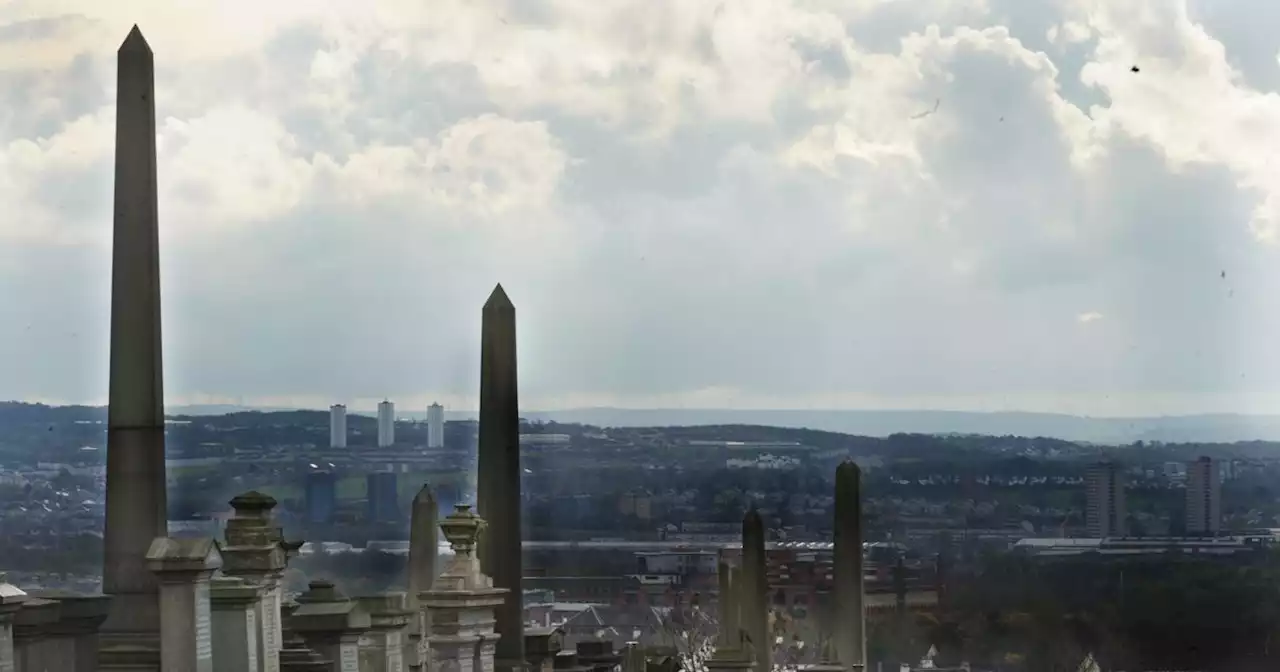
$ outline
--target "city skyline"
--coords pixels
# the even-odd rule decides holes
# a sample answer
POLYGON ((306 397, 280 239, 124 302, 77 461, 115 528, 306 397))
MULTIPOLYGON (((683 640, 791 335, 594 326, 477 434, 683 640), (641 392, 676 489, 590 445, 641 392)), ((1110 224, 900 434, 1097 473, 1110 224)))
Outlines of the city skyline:
POLYGON ((0 73, 14 113, 0 122, 0 189, 16 215, 0 225, 0 322, 0 349, 8 353, 0 398, 87 403, 105 402, 114 68, 118 37, 138 22, 156 52, 166 402, 314 407, 386 396, 409 408, 476 408, 477 304, 500 281, 521 308, 521 401, 530 408, 908 408, 1029 410, 1104 415, 1273 410, 1280 407, 1280 361, 1270 344, 1280 327, 1267 299, 1280 276, 1274 257, 1280 186, 1266 164, 1280 144, 1280 38, 1255 31, 1275 9, 1072 0, 1050 10, 1007 1, 869 5, 764 2, 721 6, 671 2, 661 11, 595 13, 569 2, 516 10, 498 2, 457 3, 435 14, 390 1, 322 16, 303 3, 195 5, 180 17, 143 3, 127 15, 86 1, 63 2, 56 17, 25 1, 0 7, 0 73))

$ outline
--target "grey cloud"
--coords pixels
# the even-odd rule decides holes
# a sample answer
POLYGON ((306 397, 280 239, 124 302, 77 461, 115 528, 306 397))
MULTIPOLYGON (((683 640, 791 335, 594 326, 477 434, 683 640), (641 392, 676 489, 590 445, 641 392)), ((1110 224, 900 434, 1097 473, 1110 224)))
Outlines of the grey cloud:
MULTIPOLYGON (((1080 110, 1109 104, 1108 91, 1084 87, 1078 76, 1094 45, 1054 48, 1043 37, 1056 18, 1041 4, 1006 2, 990 18, 960 14, 942 20, 944 36, 956 25, 1010 24, 1013 36, 1048 55, 1056 69, 1035 72, 1000 55, 962 47, 937 75, 920 81, 916 94, 925 106, 940 98, 940 113, 917 122, 955 130, 925 135, 919 150, 932 180, 849 158, 838 180, 808 169, 782 170, 766 159, 836 113, 815 111, 787 91, 774 102, 774 125, 715 122, 686 100, 684 121, 661 143, 637 141, 636 128, 607 126, 576 109, 526 109, 523 120, 543 120, 577 164, 569 168, 553 214, 523 211, 488 222, 395 199, 356 207, 328 198, 325 183, 306 206, 275 220, 192 238, 172 237, 165 250, 166 353, 172 394, 319 395, 337 399, 441 391, 466 394, 474 388, 479 307, 495 282, 502 281, 519 309, 523 387, 530 397, 605 391, 626 397, 723 386, 774 396, 853 391, 892 395, 984 395, 1015 400, 1020 392, 1232 391, 1280 386, 1280 366, 1261 357, 1280 324, 1264 313, 1264 290, 1279 280, 1271 252, 1251 241, 1246 224, 1255 201, 1221 168, 1191 165, 1175 171, 1144 141, 1114 133, 1093 172, 1076 172, 1041 85, 1053 78, 1080 110), (559 224, 522 246, 504 241, 503 230, 540 230, 548 216, 559 224), (1075 316, 1096 310, 1105 318, 1084 327, 1075 316), (958 258, 975 262, 971 275, 951 267, 958 258), (1059 223, 1074 237, 1054 237, 1059 223)), ((264 54, 164 75, 163 113, 188 118, 216 102, 238 99, 278 115, 298 141, 297 155, 325 152, 340 159, 375 142, 393 144, 433 135, 462 119, 497 110, 471 65, 416 67, 376 48, 357 63, 352 110, 327 110, 305 97, 310 57, 325 44, 315 27, 302 26, 279 37, 264 54)), ((39 282, 40 294, 3 293, 0 321, 37 324, 31 332, 0 331, 0 351, 38 353, 15 361, 0 379, 0 396, 100 397, 104 382, 106 249, 41 247, 0 267, 0 281, 10 288, 39 282), (55 323, 97 339, 59 337, 55 323)), ((104 173, 50 176, 41 200, 54 203, 61 188, 95 196, 59 201, 66 216, 108 222, 104 173)), ((903 34, 923 30, 929 19, 893 2, 853 32, 861 47, 896 54, 903 34)), ((835 82, 849 79, 842 56, 801 44, 794 46, 835 82)), ((530 3, 512 3, 511 23, 549 23, 554 17, 530 3)), ((52 123, 29 112, 10 127, 29 134, 52 123)), ((599 84, 621 85, 650 76, 636 69, 599 84)), ((1270 48, 1242 39, 1228 48, 1256 55, 1270 48)), ((85 101, 61 102, 60 114, 102 102, 88 93, 85 101)))

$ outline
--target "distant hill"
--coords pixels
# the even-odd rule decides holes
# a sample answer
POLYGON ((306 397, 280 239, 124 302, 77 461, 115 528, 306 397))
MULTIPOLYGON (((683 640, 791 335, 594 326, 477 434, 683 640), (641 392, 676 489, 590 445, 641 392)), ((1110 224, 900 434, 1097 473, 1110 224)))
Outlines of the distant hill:
POLYGON ((572 422, 608 427, 715 425, 747 424, 814 429, 855 435, 882 436, 900 432, 935 434, 947 433, 1052 437, 1072 441, 1108 444, 1131 443, 1136 441, 1193 442, 1280 441, 1280 415, 1204 415, 1134 418, 1094 418, 1051 413, 997 412, 808 410, 765 410, 757 411, 698 409, 634 409, 595 408, 545 412, 529 411, 521 414, 529 420, 572 422))
MULTIPOLYGON (((1230 414, 1119 418, 1099 418, 1047 413, 999 412, 810 410, 645 409, 589 408, 553 411, 523 411, 522 416, 530 420, 585 424, 606 427, 637 427, 719 425, 763 425, 790 428, 803 428, 875 437, 896 433, 1009 435, 1049 437, 1072 441, 1106 444, 1128 444, 1136 441, 1195 442, 1280 441, 1280 415, 1234 415, 1230 414)), ((79 418, 105 419, 105 409, 90 407, 48 407, 0 402, 0 421, 47 412, 64 419, 79 418)), ((169 415, 221 415, 246 411, 269 412, 300 410, 283 408, 258 408, 230 405, 169 406, 169 415)), ((448 420, 475 419, 475 411, 447 411, 448 420)), ((425 419, 425 411, 398 410, 399 417, 420 420, 425 419)), ((351 409, 351 414, 374 415, 374 410, 351 409)))

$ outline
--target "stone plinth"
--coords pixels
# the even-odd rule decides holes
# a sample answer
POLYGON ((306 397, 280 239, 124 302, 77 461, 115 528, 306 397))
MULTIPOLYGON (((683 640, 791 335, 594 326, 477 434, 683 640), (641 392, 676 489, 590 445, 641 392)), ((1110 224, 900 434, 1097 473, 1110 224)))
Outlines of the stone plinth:
POLYGON ((74 665, 72 654, 59 638, 52 636, 52 631, 60 616, 58 601, 29 597, 13 618, 13 633, 15 656, 18 671, 68 668, 74 665))
POLYGON ((568 650, 570 651, 560 651, 553 657, 553 672, 591 672, 591 667, 583 664, 578 660, 578 655, 576 651, 568 650))
POLYGON ((314 581, 309 584, 309 590, 298 598, 298 607, 294 609, 288 619, 288 630, 300 636, 308 647, 331 661, 330 669, 334 672, 361 672, 359 661, 361 640, 371 628, 371 617, 356 602, 345 595, 330 581, 314 581))
POLYGON ((330 672, 333 668, 333 661, 321 655, 309 647, 300 635, 288 632, 285 636, 280 653, 280 660, 281 670, 285 672, 330 672))
POLYGON ((160 585, 161 649, 162 668, 163 672, 213 672, 212 625, 209 578, 221 565, 221 558, 215 541, 210 538, 180 539, 161 537, 154 540, 147 555, 149 567, 157 575, 160 585))
POLYGON ((623 657, 615 651, 612 641, 606 640, 599 640, 597 641, 581 641, 576 644, 576 653, 579 664, 586 666, 596 672, 609 672, 621 663, 623 657))
POLYGON ((4 575, 0 573, 0 672, 15 672, 17 665, 15 648, 14 619, 16 614, 30 598, 24 592, 13 585, 8 583, 4 575))
POLYGON ((644 672, 646 659, 644 651, 638 642, 628 642, 625 646, 623 653, 622 672, 644 672))
POLYGON ((60 590, 33 590, 28 593, 29 597, 56 603, 56 610, 48 610, 56 613, 56 619, 39 625, 39 633, 30 633, 31 638, 47 643, 43 648, 50 649, 63 666, 56 669, 72 672, 94 672, 98 671, 99 629, 107 617, 111 598, 104 595, 89 595, 60 590))
POLYGON ((214 657, 214 672, 262 672, 262 661, 259 655, 259 639, 262 628, 257 616, 261 606, 263 591, 261 587, 240 577, 223 577, 212 579, 210 585, 213 645, 218 654, 214 657))
POLYGON ((257 641, 261 672, 279 672, 279 652, 283 635, 280 613, 282 598, 281 578, 293 551, 301 544, 285 542, 280 528, 274 524, 272 513, 277 504, 276 499, 259 492, 251 491, 237 496, 229 502, 236 513, 227 523, 221 548, 224 564, 222 572, 225 576, 241 577, 260 586, 263 594, 256 608, 255 616, 259 629, 257 641))
POLYGON ((526 629, 525 634, 525 656, 531 672, 551 672, 554 665, 554 657, 563 649, 564 631, 557 628, 546 628, 544 629, 526 629))
POLYGON ((370 616, 370 630, 366 638, 367 642, 362 644, 360 654, 360 672, 404 672, 404 636, 411 623, 418 621, 407 608, 407 595, 402 592, 390 592, 381 595, 358 598, 359 607, 370 616))
MULTIPOLYGON (((494 647, 499 637, 494 631, 494 611, 509 595, 507 590, 494 587, 491 579, 482 573, 475 555, 476 544, 486 524, 465 505, 458 505, 454 513, 441 522, 440 527, 455 553, 436 580, 433 589, 419 595, 419 604, 430 612, 426 619, 432 628, 428 638, 433 672, 494 672, 494 647)), ((521 659, 516 666, 523 667, 525 662, 521 659)))

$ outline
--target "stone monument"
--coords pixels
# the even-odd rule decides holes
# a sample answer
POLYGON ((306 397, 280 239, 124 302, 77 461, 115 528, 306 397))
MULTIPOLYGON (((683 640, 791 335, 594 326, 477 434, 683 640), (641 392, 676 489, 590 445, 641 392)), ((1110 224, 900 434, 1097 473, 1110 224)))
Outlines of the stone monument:
POLYGON ((749 643, 756 672, 771 672, 773 647, 768 638, 768 614, 765 536, 764 523, 754 504, 744 517, 742 525, 742 586, 738 593, 741 626, 749 643))
POLYGON ((258 586, 263 594, 255 608, 259 634, 257 638, 258 657, 263 672, 279 672, 279 653, 283 638, 280 612, 282 600, 281 581, 289 559, 290 551, 297 545, 284 542, 280 528, 273 523, 272 512, 277 503, 274 498, 256 491, 250 491, 234 497, 229 503, 235 511, 234 515, 227 523, 222 548, 223 574, 230 577, 240 577, 258 586))
POLYGON ((262 629, 258 616, 263 594, 261 587, 240 577, 223 576, 212 579, 210 585, 213 645, 217 653, 214 659, 214 672, 263 672, 259 641, 262 629))
POLYGON ((490 576, 495 586, 509 591, 508 598, 496 609, 496 629, 501 638, 498 645, 496 666, 500 672, 526 668, 524 652, 522 586, 521 483, 515 308, 499 284, 482 308, 482 326, 478 464, 478 511, 488 522, 488 530, 481 542, 479 557, 484 574, 490 576))
POLYGON ((438 507, 428 485, 424 484, 413 500, 410 517, 410 541, 408 563, 408 587, 407 606, 412 614, 404 655, 410 669, 415 672, 423 672, 429 658, 426 646, 426 637, 430 627, 425 620, 427 612, 419 607, 418 596, 422 592, 430 589, 435 578, 438 553, 438 507))
POLYGON ((839 662, 854 670, 863 670, 866 664, 865 653, 864 593, 863 558, 861 523, 860 470, 856 463, 846 460, 836 469, 834 509, 834 534, 833 567, 835 590, 835 613, 834 641, 839 662))
POLYGON ((167 528, 157 190, 156 144, 153 53, 136 25, 118 50, 110 346, 110 360, 104 540, 103 592, 113 596, 108 616, 100 631, 103 669, 156 670, 159 666, 159 589, 156 577, 148 569, 146 556, 153 539, 167 536, 167 528))
POLYGON ((454 550, 443 571, 436 579, 433 588, 419 595, 421 606, 430 611, 431 632, 429 636, 429 648, 432 656, 431 669, 435 672, 494 672, 495 644, 501 641, 494 631, 494 610, 511 597, 508 590, 494 587, 492 580, 482 572, 474 553, 477 542, 484 532, 485 522, 465 505, 457 505, 455 512, 440 522, 441 531, 454 550))
POLYGON ((361 672, 359 661, 361 639, 372 628, 372 621, 368 613, 359 607, 358 603, 345 595, 330 581, 310 581, 308 591, 297 598, 298 605, 289 616, 289 630, 301 636, 308 647, 333 663, 333 672, 361 672))
POLYGON ((213 672, 212 624, 209 580, 213 572, 221 566, 221 558, 215 541, 210 538, 180 539, 161 537, 154 540, 147 555, 149 568, 159 577, 160 588, 161 646, 162 671, 167 672, 213 672))
POLYGON ((0 572, 0 672, 13 672, 16 668, 16 657, 14 643, 14 616, 28 598, 24 592, 6 581, 6 577, 0 572))
POLYGON ((747 672, 753 668, 752 656, 744 649, 739 616, 739 607, 737 597, 739 573, 728 563, 721 561, 718 566, 718 581, 719 587, 718 610, 719 631, 714 654, 706 662, 707 670, 730 672, 747 672))

